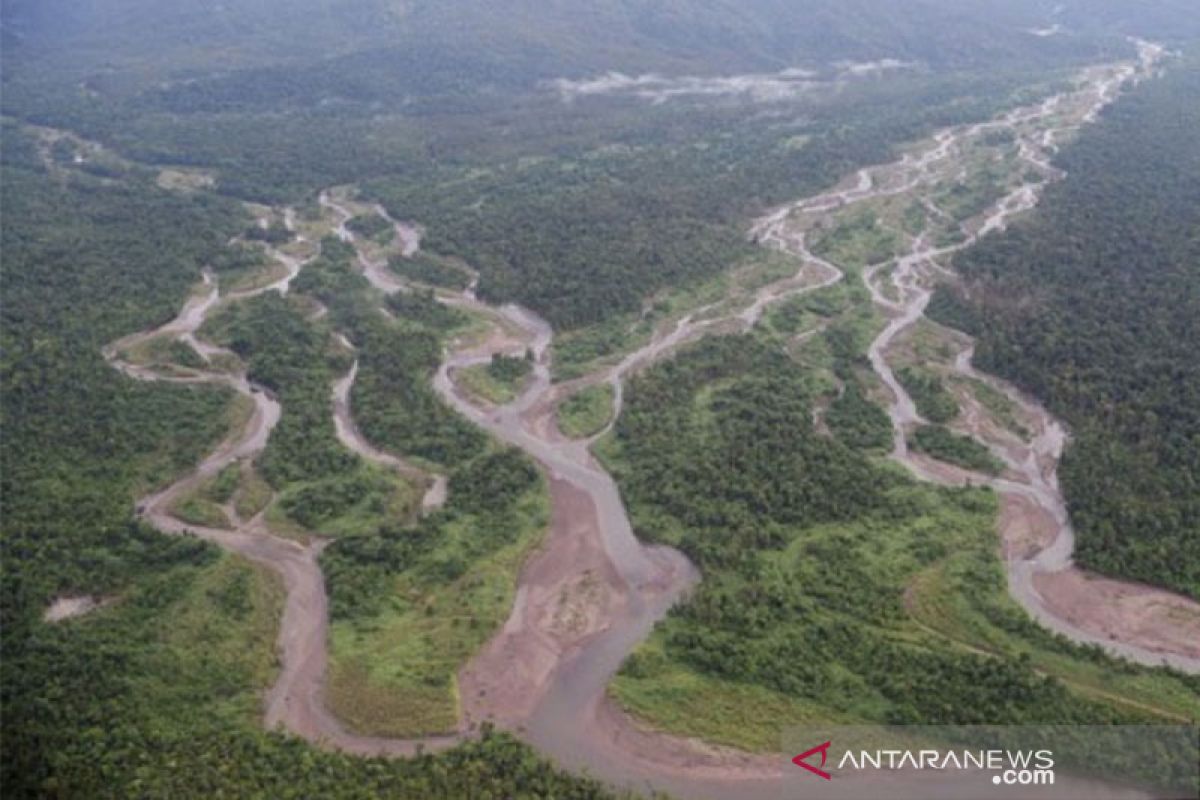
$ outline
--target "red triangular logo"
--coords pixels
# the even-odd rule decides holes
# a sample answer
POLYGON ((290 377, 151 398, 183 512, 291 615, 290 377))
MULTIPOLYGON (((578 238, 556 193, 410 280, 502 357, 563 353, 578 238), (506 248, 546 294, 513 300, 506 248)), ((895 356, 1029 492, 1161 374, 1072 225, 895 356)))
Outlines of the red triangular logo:
POLYGON ((831 740, 826 742, 796 756, 792 759, 792 763, 826 780, 831 780, 831 775, 823 770, 813 766, 805 760, 819 752, 821 757, 820 766, 824 767, 826 763, 828 750, 831 745, 831 740))

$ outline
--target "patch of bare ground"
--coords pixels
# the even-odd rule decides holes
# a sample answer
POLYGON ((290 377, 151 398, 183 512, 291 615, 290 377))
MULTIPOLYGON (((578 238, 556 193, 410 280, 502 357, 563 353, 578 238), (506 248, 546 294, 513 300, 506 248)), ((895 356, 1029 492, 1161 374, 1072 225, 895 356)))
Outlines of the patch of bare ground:
POLYGON ((1047 510, 1026 496, 1014 493, 999 493, 1000 513, 998 527, 1002 542, 1005 559, 1015 558, 1024 559, 1031 557, 1053 543, 1058 533, 1059 523, 1047 510))
POLYGON ((1200 604, 1186 598, 1145 585, 1109 579, 1072 568, 1061 572, 1036 574, 1033 579, 1035 587, 1050 610, 1085 631, 1114 640, 1132 643, 1155 652, 1179 654, 1200 659, 1200 604))
POLYGON ((598 744, 621 754, 622 758, 659 773, 676 774, 694 781, 735 781, 739 783, 763 781, 764 786, 780 779, 782 772, 778 755, 765 755, 713 744, 694 737, 684 737, 662 732, 628 714, 607 696, 597 704, 591 724, 598 744))
POLYGON ((459 683, 465 724, 472 729, 485 720, 513 727, 527 719, 550 683, 550 676, 566 653, 607 628, 626 603, 624 586, 601 545, 596 508, 588 494, 566 481, 548 477, 553 511, 550 530, 541 548, 527 562, 522 571, 513 610, 503 629, 459 672, 459 683))
POLYGON ((499 319, 488 319, 489 323, 484 330, 469 334, 452 343, 450 349, 461 359, 483 358, 497 352, 508 354, 523 352, 526 345, 526 338, 518 331, 514 330, 512 326, 499 319))
POLYGON ((113 602, 111 598, 107 599, 86 595, 84 596, 61 596, 55 599, 43 614, 43 621, 50 623, 55 623, 85 615, 113 602))

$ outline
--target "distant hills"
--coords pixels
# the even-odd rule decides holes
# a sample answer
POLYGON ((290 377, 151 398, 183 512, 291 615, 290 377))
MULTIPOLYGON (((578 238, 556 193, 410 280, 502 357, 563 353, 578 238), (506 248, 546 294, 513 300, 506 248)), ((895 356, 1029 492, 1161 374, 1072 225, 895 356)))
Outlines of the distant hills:
MULTIPOLYGON (((1078 0, 1058 4, 1044 0, 691 0, 507 0, 345 0, 231 0, 203 2, 181 0, 3 0, 6 80, 35 67, 41 76, 78 77, 92 88, 110 92, 137 91, 166 82, 217 80, 243 69, 299 69, 298 79, 328 91, 321 78, 331 72, 358 76, 359 87, 374 87, 379 100, 414 94, 527 89, 550 77, 580 78, 609 71, 707 75, 821 66, 840 60, 901 59, 938 69, 1047 64, 1098 57, 1121 41, 1118 34, 1179 35, 1200 27, 1193 5, 1185 0, 1136 3, 1131 0, 1078 0), (1038 36, 1030 31, 1053 29, 1056 35, 1038 36)), ((282 96, 311 99, 293 89, 282 96)))

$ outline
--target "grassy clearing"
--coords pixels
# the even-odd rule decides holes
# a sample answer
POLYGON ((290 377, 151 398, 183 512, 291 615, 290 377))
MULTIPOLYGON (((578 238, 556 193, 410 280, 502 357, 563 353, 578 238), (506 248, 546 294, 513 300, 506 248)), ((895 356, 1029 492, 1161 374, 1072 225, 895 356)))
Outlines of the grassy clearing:
POLYGON ((192 192, 212 187, 215 182, 214 174, 206 170, 179 168, 168 168, 160 170, 156 178, 156 183, 160 188, 177 191, 192 192))
POLYGON ((241 467, 241 482, 233 497, 234 507, 238 515, 244 520, 248 520, 266 508, 273 496, 273 491, 269 484, 262 478, 252 464, 247 463, 241 467))
POLYGON ((274 258, 269 258, 256 268, 221 276, 222 280, 222 289, 225 293, 250 291, 264 287, 282 279, 287 275, 288 269, 286 265, 274 258))
POLYGON ((231 464, 215 476, 209 479, 191 493, 179 499, 171 509, 171 514, 184 522, 207 527, 228 529, 233 527, 228 516, 221 506, 230 501, 238 485, 241 470, 237 464, 231 464))
POLYGON ((510 402, 518 397, 527 382, 532 370, 532 363, 522 357, 508 357, 496 353, 490 363, 471 366, 460 370, 456 374, 457 382, 470 394, 477 398, 496 405, 502 405, 510 402))
POLYGON ((772 283, 795 276, 800 265, 796 258, 773 249, 762 248, 760 252, 740 263, 730 274, 734 284, 741 290, 750 292, 772 283))
POLYGON ((1030 439, 1031 433, 1020 421, 1018 407, 1009 397, 985 382, 977 379, 954 376, 950 381, 957 386, 964 387, 972 393, 975 398, 993 417, 1003 427, 1025 440, 1030 439))
POLYGON ((934 565, 916 576, 905 596, 905 604, 914 622, 924 632, 936 634, 957 647, 985 653, 1017 655, 1028 659, 1034 668, 1047 675, 1052 675, 1084 695, 1130 708, 1155 709, 1166 718, 1176 715, 1195 720, 1200 714, 1200 694, 1163 672, 1114 669, 1111 663, 1100 657, 1088 658, 1089 650, 1064 643, 1029 620, 1006 592, 993 590, 1004 578, 996 566, 986 585, 992 590, 975 599, 963 591, 963 583, 974 577, 963 564, 945 561, 934 565))
POLYGON ((667 658, 662 635, 654 635, 636 650, 609 686, 609 695, 624 709, 639 718, 652 721, 655 728, 680 736, 698 737, 707 742, 734 747, 753 752, 766 752, 779 748, 779 727, 791 724, 853 724, 858 718, 837 714, 809 699, 789 696, 757 685, 728 680, 704 674, 667 658))
POLYGON ((191 346, 172 336, 155 336, 155 337, 138 342, 124 351, 121 356, 130 362, 149 367, 177 366, 197 369, 204 366, 204 361, 191 346))
POLYGON ((138 695, 145 695, 150 703, 187 691, 192 684, 214 688, 214 707, 217 712, 256 722, 261 712, 259 691, 271 683, 278 668, 274 646, 285 595, 281 582, 268 570, 232 555, 224 555, 214 564, 201 570, 187 587, 185 594, 161 617, 157 628, 156 669, 146 671, 134 679, 138 695))
POLYGON ((816 232, 811 246, 814 253, 844 268, 855 271, 870 265, 886 261, 897 255, 904 241, 897 233, 881 224, 876 214, 868 209, 854 213, 831 229, 816 232))
POLYGON ((584 388, 564 400, 557 408, 557 419, 560 431, 569 438, 585 438, 601 431, 612 417, 614 394, 612 386, 606 382, 584 388))
POLYGON ((932 363, 951 363, 957 350, 945 328, 926 319, 922 318, 901 335, 893 346, 897 360, 914 364, 928 365, 932 363))
MULTIPOLYGON (((358 619, 337 621, 331 626, 329 695, 332 708, 354 730, 374 735, 411 736, 452 731, 458 722, 457 671, 508 617, 514 597, 518 572, 530 551, 539 543, 549 518, 548 498, 541 481, 517 503, 515 535, 510 544, 468 564, 462 573, 451 580, 441 581, 419 570, 403 572, 395 578, 380 614, 358 619)), ((476 536, 477 517, 466 515, 449 520, 441 529, 434 559, 440 563, 464 563, 476 536)))
POLYGON ((957 181, 933 197, 936 205, 954 219, 963 222, 982 213, 1003 197, 1013 184, 1013 176, 1018 173, 1012 151, 998 158, 994 151, 985 150, 976 155, 967 180, 957 181))
POLYGON ((184 522, 205 527, 224 529, 231 529, 232 525, 227 515, 218 505, 203 497, 193 494, 179 500, 170 510, 171 514, 184 522))
POLYGON ((842 315, 867 301, 869 297, 866 288, 856 282, 843 280, 830 286, 797 295, 772 305, 767 310, 761 326, 767 332, 789 337, 812 330, 823 321, 842 315))
POLYGON ((648 318, 629 314, 612 317, 600 323, 573 330, 565 331, 556 335, 552 344, 553 360, 552 365, 554 381, 564 381, 580 377, 602 366, 616 363, 623 354, 649 341, 654 329, 654 323, 648 318))

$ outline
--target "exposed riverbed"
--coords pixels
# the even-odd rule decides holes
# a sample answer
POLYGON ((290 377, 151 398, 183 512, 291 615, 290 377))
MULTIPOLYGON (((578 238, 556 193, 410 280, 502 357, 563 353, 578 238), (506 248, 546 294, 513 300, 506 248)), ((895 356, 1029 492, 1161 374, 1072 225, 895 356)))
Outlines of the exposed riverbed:
MULTIPOLYGON (((459 674, 462 715, 459 731, 418 741, 356 736, 335 719, 324 703, 328 629, 327 600, 317 559, 326 542, 319 538, 305 544, 271 534, 261 514, 226 531, 183 524, 169 513, 175 502, 239 459, 252 459, 262 451, 282 409, 242 372, 202 369, 165 372, 124 360, 121 353, 149 337, 170 336, 191 344, 206 362, 228 353, 200 340, 195 332, 220 304, 264 291, 286 292, 305 262, 275 251, 286 277, 261 289, 225 297, 211 274, 176 319, 155 330, 124 338, 104 351, 112 364, 135 379, 224 384, 254 402, 250 420, 183 479, 139 501, 139 513, 164 532, 190 532, 276 570, 288 592, 279 638, 281 673, 267 696, 265 721, 311 740, 356 753, 410 754, 419 747, 447 747, 487 719, 512 729, 560 762, 618 784, 664 788, 689 797, 776 797, 780 764, 773 758, 741 754, 643 730, 606 700, 606 687, 623 660, 700 576, 677 550, 638 542, 614 481, 589 453, 591 439, 570 441, 558 431, 553 410, 568 390, 550 383, 550 326, 518 306, 490 307, 477 299, 472 289, 440 299, 496 321, 511 334, 446 354, 432 384, 445 402, 478 425, 537 460, 549 477, 554 518, 544 543, 522 572, 510 619, 459 674), (517 398, 502 407, 479 407, 459 390, 454 372, 489 359, 493 351, 533 355, 533 375, 517 398), (564 625, 562 607, 575 610, 564 625)), ((892 399, 887 408, 895 433, 892 456, 921 478, 942 483, 985 482, 1002 495, 1017 495, 1053 522, 1050 546, 1008 564, 1011 594, 1036 620, 1076 641, 1098 644, 1112 653, 1154 665, 1165 660, 1186 671, 1200 671, 1200 659, 1098 634, 1067 620, 1039 589, 1043 577, 1069 572, 1074 542, 1055 471, 1068 433, 1040 405, 1003 383, 974 372, 967 347, 954 362, 958 374, 986 381, 1039 422, 1032 438, 1018 447, 986 443, 1008 467, 1003 477, 967 475, 909 451, 906 434, 921 418, 891 369, 889 351, 897 338, 922 318, 930 293, 930 278, 950 256, 1036 204, 1042 184, 1059 175, 1048 162, 1054 143, 1064 132, 1093 118, 1125 81, 1152 71, 1161 51, 1144 44, 1142 62, 1092 70, 1084 87, 984 123, 944 130, 896 162, 858 171, 832 190, 778 209, 754 223, 751 236, 796 258, 796 274, 755 291, 747 305, 725 314, 707 306, 662 327, 648 343, 613 365, 573 382, 571 388, 606 381, 614 387, 614 418, 620 409, 627 376, 705 334, 751 328, 771 304, 844 280, 843 270, 810 252, 803 221, 900 193, 923 198, 964 141, 990 130, 1012 130, 1018 138, 1021 158, 1036 176, 1016 187, 985 213, 972 234, 951 247, 936 247, 922 233, 886 277, 894 290, 882 289, 878 270, 866 272, 873 301, 888 319, 869 349, 870 362, 892 399)), ((425 474, 410 463, 374 447, 357 432, 349 399, 358 363, 331 388, 338 437, 348 448, 411 479, 425 474)), ((358 265, 373 286, 386 294, 409 289, 405 283, 365 252, 345 223, 353 214, 325 192, 320 199, 338 236, 358 248, 358 265)), ((393 220, 404 256, 419 247, 418 230, 393 220)), ((427 510, 445 500, 444 478, 428 475, 427 510)))

